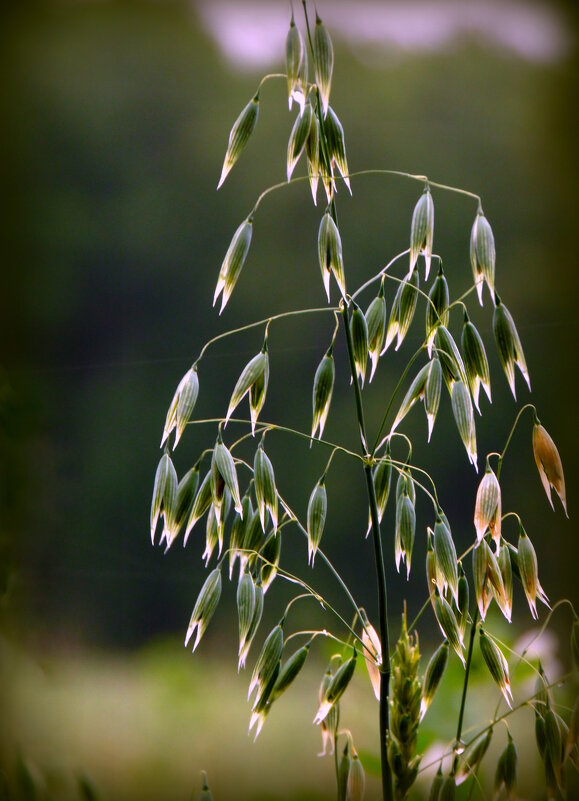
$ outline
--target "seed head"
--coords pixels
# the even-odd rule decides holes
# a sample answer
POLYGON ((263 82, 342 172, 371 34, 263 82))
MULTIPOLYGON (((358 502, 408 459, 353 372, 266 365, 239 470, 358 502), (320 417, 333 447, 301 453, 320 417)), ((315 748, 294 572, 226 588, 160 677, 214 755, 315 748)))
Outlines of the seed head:
POLYGON ((230 132, 228 144, 220 178, 217 188, 219 189, 225 180, 228 174, 238 159, 246 145, 257 123, 259 108, 259 97, 257 93, 244 108, 236 120, 230 132))
POLYGON ((175 449, 192 414, 198 396, 199 388, 199 383, 197 373, 197 367, 195 364, 182 378, 177 388, 167 414, 161 442, 162 447, 172 430, 176 429, 175 440, 172 448, 175 449))
POLYGON ((452 387, 451 402, 452 408, 456 424, 467 453, 469 460, 478 472, 477 459, 476 430, 472 405, 470 395, 465 385, 462 380, 457 380, 452 387))
POLYGON ((366 319, 359 306, 352 300, 353 307, 350 319, 350 330, 352 341, 354 361, 356 369, 357 377, 362 387, 364 383, 367 363, 368 351, 368 329, 366 319))
POLYGON ((325 128, 331 164, 335 164, 339 171, 351 195, 351 189, 346 154, 344 132, 340 121, 331 106, 328 106, 325 122, 325 128))
POLYGON ((442 264, 440 264, 438 274, 433 283, 428 295, 429 301, 426 305, 426 325, 427 347, 429 357, 431 356, 432 346, 435 332, 438 325, 448 326, 449 314, 448 308, 449 304, 449 294, 448 285, 443 272, 442 264))
POLYGON ((318 252, 320 268, 328 302, 330 301, 330 276, 333 272, 343 297, 345 297, 346 291, 341 239, 338 229, 328 209, 321 219, 318 234, 318 252))
POLYGON ((448 642, 444 640, 431 657, 428 663, 425 674, 422 691, 422 695, 420 711, 420 720, 422 720, 435 695, 446 668, 449 650, 448 642))
POLYGON ((186 648, 192 635, 196 631, 196 638, 193 647, 193 652, 196 649, 217 607, 221 593, 221 573, 219 568, 215 568, 209 575, 202 587, 194 607, 186 635, 185 642, 186 648))
POLYGON ((313 566, 315 557, 324 529, 327 510, 327 494, 325 486, 325 478, 321 477, 315 486, 312 492, 308 503, 307 516, 308 552, 308 563, 313 566))
POLYGON ((288 101, 289 109, 291 110, 293 100, 297 100, 302 105, 305 99, 304 82, 305 48, 302 36, 296 25, 292 14, 290 26, 286 39, 286 66, 288 85, 288 101))
POLYGON ((237 407, 245 395, 249 393, 250 411, 252 434, 254 434, 256 422, 265 400, 269 377, 269 359, 266 340, 262 349, 257 355, 253 357, 243 369, 235 385, 229 404, 224 424, 226 426, 232 413, 237 407))
POLYGON ((382 652, 380 639, 375 629, 370 623, 364 610, 360 610, 364 626, 362 630, 362 641, 365 648, 363 652, 370 680, 376 699, 380 701, 380 667, 382 663, 382 652))
POLYGON ((425 259, 425 279, 428 278, 432 254, 434 223, 434 207, 431 194, 427 184, 422 195, 414 208, 411 225, 410 244, 410 256, 409 277, 412 272, 418 259, 419 254, 423 252, 425 259))
POLYGON ((444 636, 448 641, 450 645, 456 652, 464 666, 466 664, 463 652, 463 642, 456 618, 451 606, 439 592, 438 587, 435 587, 434 596, 434 610, 437 621, 444 636))
POLYGON ((306 141, 309 135, 313 116, 312 108, 310 103, 306 102, 296 118, 289 138, 287 154, 287 179, 290 180, 295 167, 305 147, 306 141))
POLYGON ((372 367, 369 381, 371 382, 377 367, 380 354, 382 350, 385 338, 386 320, 386 304, 383 283, 381 283, 379 294, 371 302, 366 311, 365 316, 368 333, 368 348, 372 367))
POLYGON ((493 679, 501 691, 509 707, 512 707, 512 702, 513 698, 510 684, 508 664, 502 652, 494 640, 488 637, 482 627, 479 629, 479 642, 482 655, 485 662, 493 679))
POLYGON ((313 722, 316 724, 322 723, 328 715, 330 711, 344 693, 353 675, 356 665, 356 656, 354 651, 354 655, 348 660, 342 664, 332 676, 328 683, 319 707, 313 722))
POLYGON ((568 518, 566 499, 565 482, 561 458, 554 442, 544 427, 539 423, 535 421, 532 439, 534 456, 540 478, 551 506, 554 508, 551 495, 551 487, 553 487, 559 496, 565 512, 568 518))
POLYGON ((474 523, 478 542, 480 542, 488 530, 494 539, 497 550, 500 546, 501 530, 501 491, 499 483, 487 460, 485 473, 478 487, 475 505, 474 523))
POLYGON ((407 492, 403 492, 397 500, 395 522, 395 561, 397 570, 399 571, 401 558, 406 562, 407 572, 407 580, 409 577, 413 545, 415 536, 416 520, 414 504, 407 492))
POLYGON ((491 227, 483 213, 480 206, 472 228, 470 242, 470 256, 474 279, 480 304, 482 306, 482 294, 484 281, 486 281, 492 298, 494 294, 494 283, 496 255, 494 237, 491 227))
POLYGON ((516 399, 514 365, 517 365, 530 390, 530 379, 520 339, 511 314, 501 301, 499 297, 495 292, 495 308, 493 314, 493 329, 501 362, 513 395, 516 399))
POLYGON ((441 593, 444 593, 448 587, 458 605, 458 564, 456 551, 453 539, 447 522, 438 514, 435 524, 433 535, 433 540, 436 570, 436 577, 437 585, 441 593))
POLYGON ((479 398, 480 387, 482 386, 491 403, 490 373, 488 361, 482 340, 477 330, 467 317, 465 312, 465 319, 461 339, 461 344, 465 368, 469 387, 477 410, 480 415, 479 398))
POLYGON ((319 427, 318 439, 321 439, 328 415, 333 390, 335 375, 335 368, 332 350, 334 346, 330 346, 317 368, 314 378, 312 398, 313 410, 313 417, 311 438, 314 438, 319 427))
POLYGON ((333 48, 330 36, 320 17, 316 15, 316 21, 313 39, 313 54, 315 77, 320 94, 324 115, 328 113, 330 91, 331 87, 334 59, 333 48))
POLYGON ((268 512, 274 529, 274 534, 277 530, 278 516, 278 500, 273 466, 263 447, 262 441, 256 451, 254 459, 254 481, 255 493, 259 512, 262 529, 265 534, 266 527, 266 515, 268 512))
POLYGON ((184 538, 184 546, 186 545, 190 533, 195 524, 211 506, 212 497, 211 479, 212 473, 211 469, 205 476, 196 494, 186 527, 184 538))
POLYGON ((226 305, 238 279, 248 253, 252 237, 253 227, 252 217, 250 216, 240 225, 234 234, 222 264, 214 294, 213 307, 221 293, 222 295, 220 313, 221 314, 226 305))
POLYGON ((415 268, 408 277, 399 284, 391 309, 390 315, 386 332, 386 337, 384 347, 381 353, 385 352, 396 336, 397 340, 395 350, 399 349, 407 333, 412 321, 415 311, 417 303, 419 282, 418 270, 415 268))

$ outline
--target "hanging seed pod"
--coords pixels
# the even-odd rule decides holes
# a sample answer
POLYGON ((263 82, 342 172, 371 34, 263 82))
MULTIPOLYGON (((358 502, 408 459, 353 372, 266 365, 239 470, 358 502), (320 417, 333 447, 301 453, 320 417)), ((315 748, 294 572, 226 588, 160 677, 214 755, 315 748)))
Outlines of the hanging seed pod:
POLYGON ((420 711, 420 722, 424 718, 425 714, 433 699, 445 671, 448 659, 449 648, 448 643, 445 639, 434 653, 428 663, 425 674, 422 691, 422 695, 420 711))
POLYGON ((498 598, 505 598, 505 592, 501 572, 495 556, 484 538, 473 551, 472 562, 475 593, 481 620, 485 619, 488 607, 494 596, 498 598))
POLYGON ((357 752, 353 750, 351 762, 349 768, 346 789, 346 801, 362 801, 365 791, 365 773, 357 752))
POLYGON ((236 511, 242 516, 243 510, 240 496, 237 475, 233 457, 223 442, 219 433, 214 449, 213 461, 217 471, 222 478, 232 497, 236 511))
POLYGON ((253 217, 251 214, 238 228, 234 234, 221 266, 213 300, 214 307, 218 297, 222 294, 220 313, 221 314, 226 305, 238 279, 248 253, 252 237, 253 227, 253 217))
POLYGON ((339 231, 328 209, 322 217, 318 233, 318 256, 325 290, 329 303, 330 299, 330 274, 333 272, 343 298, 346 294, 344 267, 342 253, 342 246, 339 231))
POLYGON ((259 111, 259 94, 256 94, 248 104, 244 108, 236 120, 229 135, 229 140, 220 178, 217 189, 221 187, 231 169, 237 161, 248 141, 256 125, 259 111))
POLYGON ((406 562, 408 580, 411 567, 411 558, 415 535, 416 519, 414 505, 407 492, 403 492, 397 500, 395 523, 395 560, 397 571, 399 572, 401 558, 406 562))
POLYGON ((450 393, 452 393, 453 386, 456 381, 461 381, 466 385, 468 381, 465 367, 458 348, 452 336, 448 330, 444 325, 440 324, 436 329, 435 333, 434 342, 435 349, 441 365, 443 377, 450 393))
POLYGON ((156 470, 150 517, 151 537, 152 543, 154 546, 155 533, 160 515, 164 516, 165 527, 168 527, 174 517, 178 483, 177 473, 169 456, 166 452, 161 458, 156 470))
POLYGON ((232 414, 246 394, 250 392, 250 407, 252 434, 254 434, 258 415, 264 403, 269 377, 269 358, 267 348, 267 340, 265 340, 261 351, 249 361, 242 371, 235 385, 229 404, 224 424, 226 426, 232 414))
POLYGON ((387 328, 385 344, 382 352, 383 354, 396 336, 397 339, 395 350, 398 350, 407 333, 412 321, 416 308, 418 297, 419 278, 417 269, 414 269, 406 279, 400 283, 393 302, 387 328))
POLYGON ((346 154, 344 132, 340 121, 331 106, 328 106, 325 122, 325 129, 330 159, 331 163, 336 165, 351 195, 351 189, 346 154))
POLYGON ((185 646, 186 648, 194 632, 196 632, 196 638, 193 647, 193 651, 195 651, 217 607, 221 593, 221 573, 219 568, 215 568, 208 576, 199 594, 192 613, 185 639, 185 646))
POLYGON ((256 688, 258 690, 254 704, 252 709, 255 709, 260 695, 267 686, 279 665, 283 647, 283 632, 281 624, 277 624, 272 630, 265 641, 260 654, 256 662, 250 683, 247 696, 248 700, 256 688))
POLYGON ((501 522, 502 510, 500 485, 487 459, 485 473, 478 487, 475 505, 474 523, 478 542, 480 542, 488 530, 495 542, 497 550, 500 546, 501 534, 501 522))
POLYGON ((246 643, 247 636, 251 627, 252 622, 255 609, 255 585, 252 577, 250 573, 246 571, 241 576, 238 584, 236 601, 237 599, 237 604, 239 631, 239 644, 238 655, 242 653, 246 643))
POLYGON ((491 676, 501 691, 509 707, 512 708, 512 702, 513 698, 510 684, 508 664, 502 652, 496 643, 486 635, 484 629, 480 626, 479 633, 479 644, 484 661, 488 668, 491 676))
POLYGON ((380 639, 375 629, 370 623, 364 609, 360 609, 360 616, 363 624, 362 635, 362 642, 364 646, 363 656, 366 662, 368 673, 374 694, 377 700, 380 701, 380 667, 382 663, 382 652, 380 639))
POLYGON ((348 777, 351 763, 350 748, 350 740, 348 736, 340 761, 338 772, 338 795, 339 801, 345 801, 346 797, 348 777))
POLYGON ((520 526, 519 533, 519 537, 517 549, 519 574, 531 613, 534 619, 538 618, 536 603, 538 583, 538 565, 535 550, 523 527, 520 526))
POLYGON ((488 361, 482 340, 476 328, 470 321, 465 310, 465 317, 461 339, 461 344, 468 384, 477 410, 480 415, 479 398, 479 392, 481 385, 491 403, 490 373, 488 361))
POLYGON ((464 754, 457 772, 455 775, 457 787, 471 776, 475 776, 482 761, 487 751, 491 741, 493 733, 492 727, 487 730, 486 735, 480 739, 464 754))
POLYGON ((335 375, 335 368, 333 354, 333 342, 317 367, 314 378, 312 399, 313 407, 313 417, 311 438, 314 438, 319 427, 318 439, 321 439, 328 415, 333 390, 335 375))
POLYGON ((220 556, 222 550, 225 525, 225 519, 230 506, 230 495, 227 489, 223 504, 224 510, 218 520, 215 505, 210 508, 206 523, 206 546, 202 558, 205 562, 205 566, 207 567, 215 548, 218 547, 218 556, 220 556))
POLYGON ((320 161, 320 126, 317 114, 312 114, 311 125, 305 147, 308 161, 308 174, 314 205, 317 205, 317 191, 321 168, 320 161))
POLYGON ((281 667, 281 660, 278 660, 266 685, 259 690, 253 705, 248 731, 248 735, 254 726, 256 726, 254 741, 257 739, 272 705, 271 695, 281 667))
POLYGON ((304 90, 302 77, 305 58, 305 48, 303 40, 299 30, 295 24, 293 12, 285 44, 286 62, 286 67, 288 86, 288 103, 290 111, 292 106, 292 101, 298 97, 304 97, 304 90))
MULTIPOLYGON (((338 732, 339 720, 339 703, 335 703, 330 710, 320 725, 322 736, 322 752, 318 755, 323 757, 327 753, 334 753, 334 740, 338 732)), ((318 698, 320 705, 323 701, 327 690, 334 674, 333 667, 334 656, 325 672, 319 687, 318 698)))
POLYGON ((305 147, 306 141, 310 132, 312 116, 312 108, 310 103, 306 102, 303 108, 298 115, 295 121, 289 138, 287 154, 287 179, 290 180, 296 165, 305 147))
POLYGON ((308 551, 308 563, 313 567, 315 557, 322 535, 324 528, 327 510, 327 494, 325 486, 325 476, 322 476, 316 484, 308 502, 307 517, 308 551))
POLYGON ((432 254, 434 223, 434 207, 432 197, 427 183, 422 195, 414 208, 411 225, 410 244, 410 258, 409 275, 411 274, 417 262, 419 254, 423 252, 425 259, 425 281, 428 277, 432 254))
POLYGON ((381 522, 387 503, 390 489, 392 468, 390 445, 388 440, 385 450, 384 455, 373 470, 373 478, 376 497, 379 523, 381 522))
POLYGON ((161 442, 161 448, 171 432, 174 428, 176 430, 175 439, 173 446, 174 451, 183 433, 186 426, 190 419, 198 396, 199 384, 197 373, 197 367, 195 364, 182 378, 176 390, 167 414, 161 442))
POLYGON ((266 541, 262 549, 261 554, 263 558, 261 569, 261 578, 264 594, 277 576, 281 552, 281 532, 276 533, 272 533, 266 541))
POLYGON ((517 365, 530 390, 530 379, 520 339, 511 314, 501 301, 499 297, 495 292, 495 308, 493 314, 493 330, 501 362, 514 398, 516 399, 514 367, 517 365))
POLYGON ((442 370, 439 360, 436 356, 429 362, 429 370, 425 386, 424 395, 424 408, 427 416, 428 434, 428 443, 431 437, 439 406, 442 383, 442 370))
POLYGON ((437 621, 444 636, 460 658, 461 662, 465 667, 465 660, 463 652, 463 643, 457 621, 452 608, 440 593, 437 586, 435 587, 434 596, 434 610, 437 621))
POLYGON ((208 785, 207 779, 207 775, 205 771, 202 771, 202 790, 200 795, 198 801, 213 801, 213 797, 208 785))
POLYGON ((362 387, 364 384, 368 353, 368 332, 366 319, 359 306, 352 300, 353 309, 351 313, 350 322, 350 332, 352 341, 354 361, 356 368, 357 377, 362 387))
POLYGON ((245 638, 243 648, 239 647, 238 672, 245 667, 251 644, 259 626, 263 612, 264 602, 264 594, 261 583, 258 579, 254 587, 255 592, 254 609, 253 615, 250 626, 245 638))
POLYGON ((441 763, 439 763, 439 766, 431 785, 429 794, 428 801, 439 801, 441 788, 444 782, 442 771, 441 763))
POLYGON ((426 565, 426 572, 427 584, 431 602, 434 603, 434 592, 436 585, 436 562, 434 552, 432 545, 432 531, 427 527, 427 542, 426 565))
POLYGON ((545 765, 551 767, 557 785, 560 789, 564 787, 563 764, 563 753, 564 737, 561 730, 560 719, 550 707, 546 712, 544 716, 545 752, 545 765))
POLYGON ((560 455, 554 442, 544 427, 537 420, 533 427, 532 443, 534 456, 540 478, 551 506, 554 510, 551 494, 551 487, 553 487, 559 496, 566 515, 568 517, 564 474, 560 455))
POLYGON ((356 654, 354 650, 354 655, 340 666, 330 679, 319 707, 313 722, 317 725, 323 721, 327 716, 331 709, 341 697, 345 691, 353 675, 356 665, 356 654))
POLYGON ((458 564, 456 551, 452 536, 449 528, 439 515, 437 515, 433 535, 433 540, 436 570, 436 576, 437 586, 442 594, 448 587, 458 605, 458 564))
MULTIPOLYGON (((236 515, 233 522, 231 529, 229 545, 229 578, 232 579, 235 562, 241 555, 240 551, 243 547, 244 539, 247 526, 253 517, 254 513, 250 495, 252 483, 243 497, 242 502, 243 515, 236 515)), ((241 576, 244 571, 240 571, 241 576)))
POLYGON ((244 570, 247 563, 251 568, 260 561, 257 556, 263 544, 263 534, 259 517, 259 513, 255 510, 251 519, 247 521, 245 528, 242 552, 240 558, 241 569, 244 570))
POLYGON ((428 295, 429 301, 426 305, 426 325, 427 347, 429 358, 431 357, 432 345, 436 328, 441 324, 448 327, 449 315, 449 294, 448 285, 443 272, 442 264, 440 264, 438 273, 433 283, 428 295))
POLYGON ((315 78, 320 94, 324 116, 328 113, 330 91, 331 87, 334 59, 333 48, 330 36, 320 17, 316 13, 316 21, 313 39, 313 54, 315 78))
POLYGON ((178 535, 183 524, 190 514, 197 489, 199 481, 199 466, 196 464, 186 473, 178 484, 176 501, 175 505, 174 524, 171 528, 166 527, 164 532, 166 541, 166 549, 167 551, 178 535))
POLYGON ((469 586, 461 562, 459 566, 458 599, 457 610, 459 614, 458 620, 457 621, 463 642, 469 617, 469 586))
POLYGON ((508 547, 503 544, 498 553, 497 561, 501 576, 504 593, 501 595, 495 591, 495 597, 499 606, 505 617, 510 623, 512 615, 513 578, 511 561, 508 547))
POLYGON ((413 479, 409 470, 399 471, 396 487, 396 501, 398 504, 399 497, 406 492, 410 498, 413 505, 416 503, 416 491, 413 479))
POLYGON ((278 502, 273 465, 264 450, 262 441, 259 445, 255 453, 254 462, 254 471, 255 491, 262 529, 265 534, 266 520, 266 514, 269 512, 275 534, 277 530, 278 518, 278 502))
POLYGON ((310 642, 308 642, 294 653, 282 666, 278 675, 270 697, 272 701, 279 697, 293 682, 302 668, 309 652, 310 642))
POLYGON ((480 304, 483 305, 482 294, 484 280, 487 283, 492 299, 495 293, 494 286, 496 253, 493 233, 491 227, 483 213, 480 205, 472 228, 470 240, 470 257, 473 275, 480 304))
POLYGON ((510 801, 516 797, 516 788, 517 752, 513 741, 509 731, 508 734, 508 742, 506 747, 500 756, 497 765, 494 783, 494 789, 497 796, 503 786, 505 790, 505 797, 510 801))
POLYGON ((197 492, 189 517, 186 527, 184 539, 184 545, 186 545, 190 533, 195 524, 211 506, 212 497, 211 482, 211 477, 212 473, 210 470, 206 475, 197 492))
POLYGON ((423 366, 412 382, 401 404, 400 408, 392 425, 391 431, 393 432, 415 403, 419 400, 424 398, 425 394, 426 383, 430 372, 430 362, 423 366))
POLYGON ((371 372, 369 381, 371 382, 377 367, 380 354, 382 350, 385 339, 386 321, 386 303, 384 295, 384 286, 382 281, 378 295, 371 302, 366 311, 365 316, 368 333, 368 349, 371 362, 371 372))
POLYGON ((451 402, 453 412, 458 430, 468 455, 469 460, 478 472, 477 459, 476 432, 473 410, 470 395, 464 383, 460 380, 455 382, 452 389, 451 402))
POLYGON ((455 801, 456 795, 456 782, 454 774, 449 774, 443 781, 440 790, 439 801, 455 801))

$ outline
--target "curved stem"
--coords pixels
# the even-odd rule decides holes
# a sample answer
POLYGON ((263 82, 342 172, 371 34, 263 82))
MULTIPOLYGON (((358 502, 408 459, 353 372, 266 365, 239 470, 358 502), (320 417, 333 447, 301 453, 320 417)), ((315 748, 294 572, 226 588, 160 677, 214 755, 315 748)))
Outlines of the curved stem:
POLYGON ((498 460, 497 471, 496 475, 499 480, 503 461, 519 420, 525 410, 529 408, 533 409, 536 415, 536 409, 533 404, 527 403, 519 411, 515 419, 502 452, 498 460))
POLYGON ((427 183, 433 187, 460 194, 473 198, 480 204, 481 200, 479 195, 464 189, 432 181, 426 175, 418 175, 402 171, 386 169, 380 169, 368 169, 351 172, 346 177, 355 177, 367 175, 393 175, 407 178, 418 181, 422 183, 427 183))
POLYGON ((397 261, 410 253, 410 248, 409 248, 399 253, 390 260, 378 273, 363 284, 350 296, 353 300, 366 289, 374 283, 382 278, 388 269, 397 261))
POLYGON ((219 334, 207 341, 201 350, 195 362, 196 365, 202 358, 210 346, 216 342, 227 337, 261 326, 269 326, 272 322, 283 318, 308 314, 325 313, 336 310, 332 307, 321 307, 319 308, 301 309, 280 313, 219 334))

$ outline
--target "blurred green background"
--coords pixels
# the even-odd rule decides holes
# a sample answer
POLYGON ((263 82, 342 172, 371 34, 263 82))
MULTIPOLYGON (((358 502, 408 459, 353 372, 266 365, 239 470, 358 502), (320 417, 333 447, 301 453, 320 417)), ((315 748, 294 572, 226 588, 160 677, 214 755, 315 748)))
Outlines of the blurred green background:
MULTIPOLYGON (((264 187, 284 179, 287 141, 293 121, 282 80, 265 84, 255 137, 219 193, 215 192, 230 127, 265 72, 283 70, 283 43, 289 19, 287 3, 73 2, 12 3, 1 12, 4 312, 0 315, 1 579, 0 600, 2 705, 0 760, 5 775, 26 774, 51 798, 76 798, 78 776, 89 776, 103 799, 188 798, 202 768, 208 769, 215 798, 332 798, 331 761, 316 759, 320 735, 312 726, 318 682, 332 648, 321 646, 290 698, 281 700, 255 746, 245 737, 247 676, 236 673, 234 590, 228 585, 214 623, 195 657, 182 648, 182 638, 204 573, 202 533, 165 555, 149 543, 148 514, 160 434, 173 390, 207 339, 225 330, 288 309, 325 304, 315 247, 323 200, 313 207, 306 182, 272 195, 258 211, 251 254, 224 315, 210 308, 219 267, 232 234, 264 187)), ((577 534, 574 520, 577 476, 577 27, 573 7, 555 3, 477 3, 319 3, 318 8, 333 35, 336 53, 332 103, 344 126, 350 171, 377 166, 417 173, 480 193, 497 242, 497 287, 523 339, 538 413, 559 447, 566 473, 570 521, 549 509, 532 459, 530 414, 517 429, 502 475, 503 511, 518 509, 538 553, 542 585, 551 598, 577 598, 577 534)), ((361 284, 408 244, 410 217, 422 186, 409 180, 373 176, 354 180, 352 199, 340 190, 338 205, 349 285, 361 284)), ((319 316, 271 326, 271 383, 262 418, 309 431, 313 373, 331 337, 333 319, 319 316)), ((323 545, 373 618, 376 608, 361 477, 338 457, 328 480, 329 514, 323 545)), ((405 430, 415 438, 415 461, 438 475, 440 498, 461 551, 473 541, 472 513, 478 478, 469 466, 445 398, 428 450, 422 410, 410 413, 405 430)), ((472 283, 467 244, 476 207, 470 199, 435 190, 436 240, 454 298, 472 283)), ((223 415, 239 370, 262 345, 258 329, 215 345, 200 366, 199 416, 223 415)), ((489 303, 471 308, 491 356, 492 408, 483 397, 477 427, 480 456, 503 447, 517 410, 495 355, 489 303)), ((270 433, 267 444, 282 492, 301 514, 328 453, 270 433)), ((432 513, 420 500, 414 572, 409 585, 394 570, 387 540, 394 631, 404 596, 412 616, 424 600, 424 538, 432 513)), ((416 321, 405 348, 384 360, 368 393, 367 418, 377 424, 406 358, 423 338, 416 321)), ((337 384, 326 435, 356 448, 356 430, 342 344, 336 348, 337 384)), ((373 700, 361 669, 343 719, 362 749, 375 753, 373 700)), ((453 738, 457 685, 450 677, 429 714, 443 741, 453 738)), ((187 431, 174 459, 181 476, 216 436, 213 426, 187 431)), ((555 671, 568 662, 568 611, 557 613, 547 650, 555 671)), ((288 529, 282 554, 290 567, 309 577, 304 542, 288 529)), ((289 587, 275 585, 268 597, 265 623, 277 620, 289 596, 289 587)), ((516 594, 514 631, 502 633, 513 642, 532 622, 521 592, 516 594)), ((422 650, 429 654, 439 637, 429 613, 420 628, 422 650)), ((315 584, 340 604, 335 587, 320 565, 315 584)), ((530 798, 540 772, 522 776, 530 798)), ((472 695, 483 716, 488 700, 482 691, 472 695)), ((530 397, 518 375, 518 405, 530 397)), ((512 520, 506 534, 516 544, 517 530, 512 520)), ((307 623, 305 605, 294 623, 307 623)))

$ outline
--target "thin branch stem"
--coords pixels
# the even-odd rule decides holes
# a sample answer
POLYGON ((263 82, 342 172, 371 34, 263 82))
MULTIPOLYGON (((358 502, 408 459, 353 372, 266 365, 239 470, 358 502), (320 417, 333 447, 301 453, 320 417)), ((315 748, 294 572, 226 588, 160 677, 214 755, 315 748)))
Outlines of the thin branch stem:
MULTIPOLYGON (((465 674, 462 693, 457 726, 457 731, 455 741, 455 750, 461 743, 462 731, 468 684, 472 659, 473 649, 475 636, 478 622, 479 612, 477 606, 474 616, 471 627, 468 651, 465 669, 465 674)), ((456 753, 453 768, 455 771, 458 763, 458 753, 456 753)))
POLYGON ((519 420, 526 409, 531 408, 536 413, 536 409, 533 404, 527 403, 519 411, 512 426, 503 450, 498 460, 497 471, 496 475, 499 480, 503 461, 519 420))
POLYGON ((403 177, 423 183, 428 183, 430 187, 435 187, 443 190, 467 196, 476 200, 480 205, 481 199, 479 195, 464 189, 432 181, 426 175, 418 175, 402 171, 376 168, 377 169, 367 169, 350 172, 348 176, 343 176, 351 178, 368 175, 391 175, 403 177))
POLYGON ((284 312, 268 317, 222 333, 207 341, 201 350, 196 360, 195 365, 200 361, 210 346, 216 342, 227 337, 235 335, 260 326, 268 326, 274 321, 284 318, 309 314, 325 313, 336 310, 332 307, 328 307, 302 309, 284 312))

